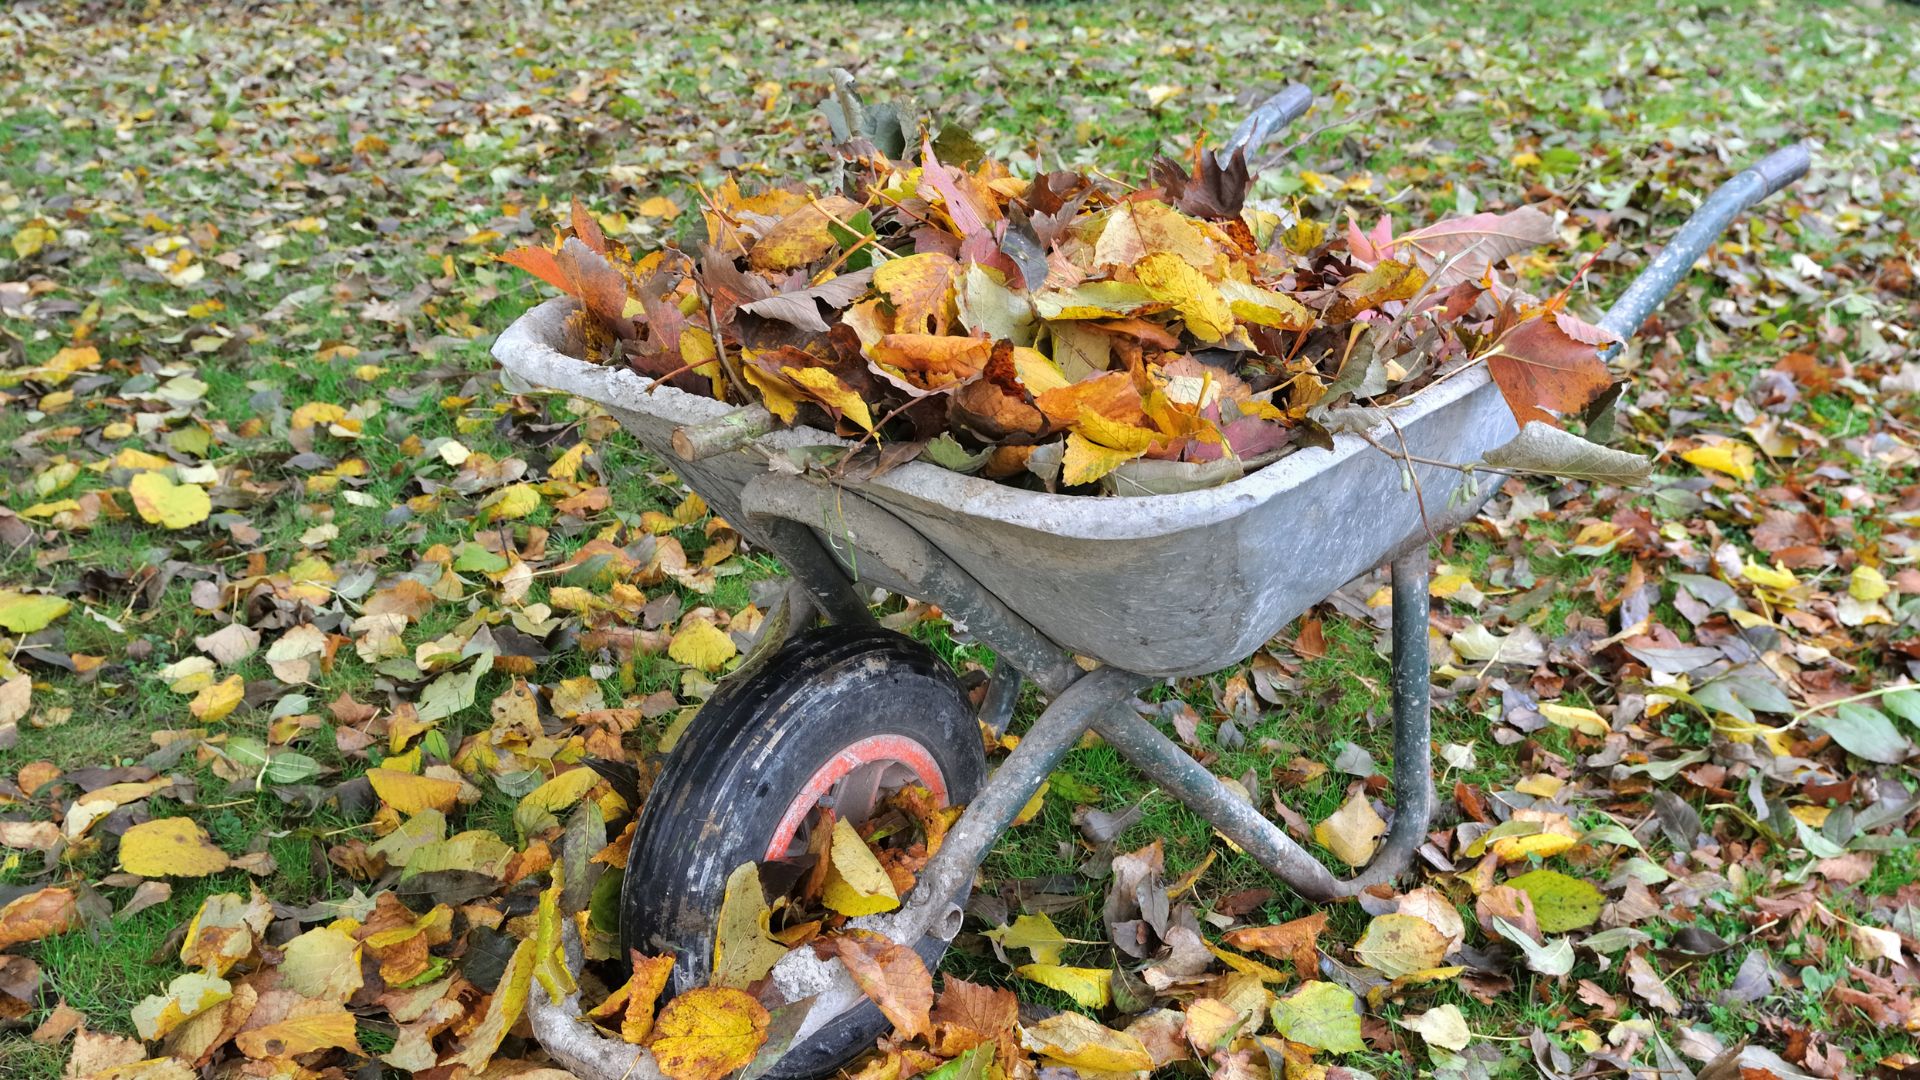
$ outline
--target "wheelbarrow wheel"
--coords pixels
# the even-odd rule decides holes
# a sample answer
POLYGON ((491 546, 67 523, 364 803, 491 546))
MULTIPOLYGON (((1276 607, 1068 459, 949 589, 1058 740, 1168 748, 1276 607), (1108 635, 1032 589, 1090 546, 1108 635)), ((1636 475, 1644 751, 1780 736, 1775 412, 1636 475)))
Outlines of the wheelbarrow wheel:
MULTIPOLYGON (((978 723, 952 671, 932 652, 907 637, 875 627, 828 627, 798 636, 749 675, 724 685, 693 719, 645 801, 622 887, 621 930, 624 947, 677 958, 671 985, 675 992, 707 984, 713 956, 715 923, 729 874, 744 862, 777 860, 805 850, 805 834, 821 804, 859 823, 888 790, 919 783, 947 805, 965 805, 985 782, 985 763, 978 723)), ((829 1074, 875 1043, 891 1026, 874 1005, 864 1002, 786 1053, 770 1075, 798 1079, 829 1074)), ((946 944, 930 936, 915 947, 932 968, 946 944)))

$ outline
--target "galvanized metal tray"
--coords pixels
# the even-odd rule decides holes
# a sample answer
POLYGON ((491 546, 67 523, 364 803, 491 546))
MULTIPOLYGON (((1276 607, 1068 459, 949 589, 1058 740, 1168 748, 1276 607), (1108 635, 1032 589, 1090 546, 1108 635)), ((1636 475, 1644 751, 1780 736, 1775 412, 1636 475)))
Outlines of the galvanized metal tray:
MULTIPOLYGON (((1143 496, 1063 495, 1027 490, 915 461, 847 489, 888 510, 934 544, 1035 629, 1077 653, 1148 676, 1172 676, 1216 671, 1250 655, 1299 614, 1353 578, 1470 516, 1492 487, 1473 500, 1456 498, 1465 476, 1456 469, 1416 463, 1410 484, 1402 462, 1355 434, 1337 434, 1333 450, 1305 447, 1229 484, 1187 493, 1143 496)), ((682 460, 672 451, 672 432, 727 413, 732 406, 576 358, 580 344, 567 329, 573 301, 560 298, 534 308, 501 333, 492 350, 503 367, 527 382, 601 404, 720 513, 757 540, 740 506, 741 488, 768 469, 768 457, 795 447, 845 443, 832 434, 805 427, 774 431, 746 447, 697 461, 682 460)), ((1482 366, 1475 365, 1407 397, 1369 437, 1380 445, 1417 457, 1466 465, 1515 436, 1514 419, 1482 366)), ((860 536, 823 501, 820 520, 810 523, 856 578, 899 591, 910 590, 875 557, 862 558, 860 536)))

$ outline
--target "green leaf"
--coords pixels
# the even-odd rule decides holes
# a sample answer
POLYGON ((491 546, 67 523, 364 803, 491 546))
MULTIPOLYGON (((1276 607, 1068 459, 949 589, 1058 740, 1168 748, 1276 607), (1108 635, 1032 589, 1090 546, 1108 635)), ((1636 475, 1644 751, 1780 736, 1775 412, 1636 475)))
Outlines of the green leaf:
POLYGON ((256 773, 266 784, 286 784, 299 783, 319 773, 322 767, 315 759, 293 751, 271 751, 261 740, 235 736, 228 739, 223 747, 225 753, 245 768, 256 773))
POLYGON ((1884 694, 1882 701, 1887 709, 1910 723, 1920 726, 1920 690, 1910 689, 1902 689, 1884 694))
POLYGON ((492 667, 494 656, 493 652, 483 652, 477 661, 464 670, 446 672, 427 685, 420 698, 418 708, 418 719, 422 722, 429 722, 451 716, 473 705, 479 681, 492 667))
POLYGON ((1339 1053, 1362 1052, 1365 1048, 1361 1038, 1362 1022, 1355 996, 1342 986, 1322 981, 1312 981, 1306 983, 1293 993, 1277 1001, 1271 1010, 1275 1030, 1288 1040, 1318 1049, 1339 1053))
POLYGON ((937 437, 928 442, 921 452, 920 457, 934 464, 951 471, 967 474, 978 472, 990 457, 991 450, 982 450, 976 453, 967 451, 951 434, 943 432, 937 437))
POLYGON ((1532 898, 1539 926, 1543 932, 1558 933, 1587 927, 1595 922, 1604 903, 1604 897, 1598 888, 1588 882, 1551 869, 1539 869, 1510 879, 1507 884, 1526 893, 1532 898))
POLYGON ((10 590, 0 590, 0 627, 14 634, 27 634, 39 631, 67 612, 72 605, 64 598, 34 594, 25 594, 10 590))
POLYGON ((1865 760, 1886 764, 1897 764, 1907 759, 1912 747, 1883 712, 1858 703, 1848 703, 1838 706, 1832 714, 1822 718, 1818 723, 1835 741, 1850 753, 1865 760))

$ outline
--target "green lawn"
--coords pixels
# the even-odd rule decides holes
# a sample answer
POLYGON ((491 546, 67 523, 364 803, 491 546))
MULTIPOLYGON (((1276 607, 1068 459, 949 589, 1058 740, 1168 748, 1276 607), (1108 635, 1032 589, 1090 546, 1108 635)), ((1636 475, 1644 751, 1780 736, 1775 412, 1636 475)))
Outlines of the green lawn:
MULTIPOLYGON (((518 605, 586 581, 558 568, 595 538, 628 543, 686 495, 676 476, 577 402, 503 391, 486 347, 513 318, 547 294, 493 257, 513 243, 545 242, 568 197, 579 195, 614 235, 640 247, 694 234, 699 190, 818 178, 829 67, 845 66, 875 99, 910 100, 1021 169, 1093 165, 1138 181, 1154 155, 1214 139, 1289 78, 1321 103, 1256 189, 1323 222, 1398 223, 1537 202, 1562 213, 1567 245, 1524 263, 1536 292, 1571 283, 1576 307, 1591 316, 1616 294, 1707 190, 1762 153, 1810 139, 1813 178, 1734 226, 1632 352, 1622 442, 1661 457, 1649 491, 1536 483, 1551 509, 1530 523, 1479 524, 1446 539, 1435 556, 1473 583, 1436 602, 1437 626, 1529 627, 1550 645, 1539 669, 1496 673, 1564 704, 1654 713, 1621 731, 1618 749, 1552 724, 1527 733, 1504 722, 1501 693, 1469 662, 1437 673, 1436 743, 1471 749, 1443 777, 1437 829, 1463 821, 1454 784, 1523 806, 1513 786, 1548 773, 1569 785, 1564 805, 1582 830, 1617 823, 1647 848, 1594 839, 1545 864, 1611 886, 1631 859, 1669 878, 1704 877, 1637 924, 1681 1009, 1661 1010, 1618 964, 1582 950, 1569 977, 1519 977, 1496 994, 1451 981, 1378 1008, 1387 1020, 1454 1003, 1478 1037, 1462 1058, 1430 1051, 1410 1031, 1371 1024, 1367 1051, 1330 1060, 1378 1074, 1527 1075, 1536 1029, 1577 1064, 1608 1048, 1646 1066, 1685 1029, 1781 1051, 1812 1031, 1862 1073, 1881 1059, 1912 1066, 1911 969, 1867 959, 1843 922, 1755 918, 1754 898, 1786 898, 1813 882, 1825 910, 1913 933, 1915 862, 1904 818, 1860 834, 1823 826, 1836 847, 1873 853, 1870 875, 1849 885, 1795 835, 1785 806, 1850 821, 1914 777, 1791 736, 1834 779, 1860 778, 1834 809, 1599 641, 1620 630, 1621 599, 1653 589, 1648 610, 1690 640, 1694 600, 1675 579, 1774 561, 1769 510, 1804 504, 1797 614, 1748 638, 1798 708, 1915 674, 1916 394, 1879 381, 1914 360, 1920 10, 1903 3, 31 4, 0 11, 0 588, 58 593, 73 603, 47 631, 0 638, 0 677, 31 676, 31 710, 0 740, 0 778, 143 764, 191 783, 146 803, 151 817, 192 816, 230 854, 270 852, 274 869, 174 880, 170 899, 125 919, 109 820, 55 857, 0 852, 0 903, 46 884, 84 888, 88 926, 7 950, 39 965, 41 993, 17 1008, 0 987, 0 1076, 53 1077, 66 1058, 26 1037, 60 1000, 97 1030, 131 1034, 130 1009, 181 972, 177 935, 204 899, 252 883, 284 905, 341 898, 364 885, 328 849, 376 836, 366 810, 326 801, 389 748, 341 749, 336 699, 386 707, 413 698, 418 680, 357 655, 351 627, 374 581, 465 576, 404 634, 404 656, 509 608, 484 570, 502 536, 538 571, 518 605), (288 716, 315 718, 290 744, 321 770, 279 798, 155 740, 153 733, 197 728, 264 740, 288 716), (221 674, 245 679, 250 699, 230 720, 204 724, 161 670, 199 652, 193 641, 241 615, 265 644, 221 674), (177 532, 145 522, 125 491, 142 454, 217 473, 212 520, 177 532), (265 650, 286 627, 308 620, 339 636, 292 703, 265 650), (1855 565, 1879 566, 1894 584, 1882 622, 1850 625, 1835 613, 1855 565), (542 505, 502 529, 483 510, 497 462, 541 488, 542 505), (1717 435, 1760 448, 1757 476, 1715 477, 1678 456, 1717 435), (1706 852, 1680 850, 1660 834, 1651 793, 1678 795, 1715 842, 1706 852), (1707 767, 1652 781, 1616 771, 1622 755, 1702 750, 1707 767), (1772 993, 1746 1003, 1725 996, 1749 948, 1781 967, 1772 993), (58 381, 6 373, 97 347, 98 364, 58 381), (1684 923, 1736 944, 1711 958, 1670 947, 1684 923), (306 424, 312 402, 345 408, 354 438, 306 424), (592 443, 578 484, 547 470, 576 441, 592 443), (297 581, 323 567, 333 588, 300 607, 297 581), (566 514, 555 504, 602 486, 594 509, 566 514), (1755 821, 1748 778, 1780 813, 1755 821), (1630 538, 1613 545, 1582 530, 1609 525, 1630 538)), ((1387 671, 1373 628, 1323 606, 1325 655, 1301 657, 1297 625, 1271 645, 1295 686, 1221 736, 1241 669, 1154 689, 1200 716, 1200 745, 1316 823, 1345 801, 1338 769, 1289 786, 1291 762, 1331 765, 1349 741, 1388 762, 1387 671)), ((1200 910, 1272 880, 1104 746, 1074 750, 1040 815, 1004 838, 978 892, 1076 895, 1052 917, 1070 938, 1101 939, 1103 882, 1079 874, 1074 808, 1143 806, 1121 852, 1161 839, 1170 880, 1212 859, 1188 897, 1200 910)), ((660 654, 625 661, 572 644, 525 671, 532 683, 591 677, 612 706, 667 692, 628 738, 644 751, 711 684, 660 654)), ((779 568, 761 553, 733 554, 710 592, 644 587, 729 617, 779 568)), ((1013 976, 969 926, 948 969, 1062 1008, 1068 999, 1013 976)), ((0 779, 0 820, 61 822, 77 788, 29 792, 0 779)), ((487 706, 512 678, 490 673, 440 731, 447 749, 491 724, 487 706)), ((464 824, 514 839, 512 796, 485 785, 464 824)), ((1344 964, 1368 922, 1357 905, 1330 909, 1322 948, 1344 964)), ((913 630, 964 665, 990 659, 938 623, 913 630)), ((1462 875, 1429 874, 1489 949, 1462 875)), ((1244 920, 1261 925, 1310 913, 1282 888, 1244 920)), ((697 563, 711 541, 710 518, 665 532, 697 563)), ((1110 948, 1081 946, 1067 962, 1106 966, 1110 948)))

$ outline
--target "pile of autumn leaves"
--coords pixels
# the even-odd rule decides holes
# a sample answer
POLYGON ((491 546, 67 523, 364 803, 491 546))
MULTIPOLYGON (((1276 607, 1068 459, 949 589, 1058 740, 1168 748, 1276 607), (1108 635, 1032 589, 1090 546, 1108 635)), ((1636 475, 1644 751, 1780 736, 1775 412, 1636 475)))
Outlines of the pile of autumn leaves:
POLYGON ((925 142, 916 166, 871 153, 844 161, 847 194, 817 196, 779 188, 746 197, 731 180, 704 198, 704 239, 693 254, 672 247, 638 257, 606 236, 579 200, 554 248, 522 247, 501 256, 575 298, 587 359, 627 366, 652 381, 742 405, 759 403, 783 424, 805 424, 883 448, 882 468, 917 458, 951 469, 1052 490, 1163 493, 1223 483, 1295 446, 1331 446, 1331 433, 1376 427, 1381 406, 1468 364, 1485 361, 1521 421, 1579 414, 1613 382, 1596 351, 1612 337, 1561 310, 1564 296, 1537 304, 1500 277, 1503 260, 1558 238, 1551 217, 1531 208, 1452 219, 1396 236, 1389 221, 1341 232, 1286 211, 1248 205, 1246 164, 1197 151, 1192 172, 1162 160, 1149 188, 1130 190, 1068 171, 1021 179, 990 159, 967 170, 944 164, 925 142))

